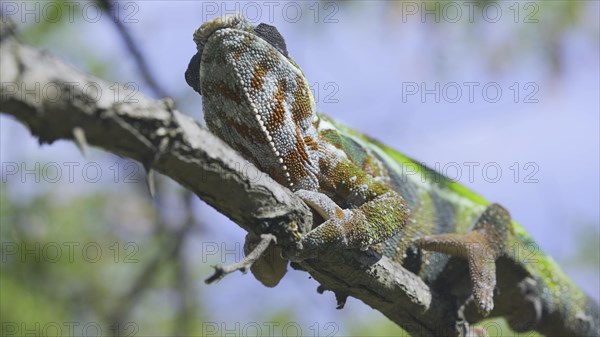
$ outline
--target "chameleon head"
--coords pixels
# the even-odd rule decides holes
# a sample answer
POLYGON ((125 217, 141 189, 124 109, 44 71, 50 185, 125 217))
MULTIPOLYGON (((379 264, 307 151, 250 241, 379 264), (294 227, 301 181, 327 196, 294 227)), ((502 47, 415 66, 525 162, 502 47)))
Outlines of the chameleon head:
POLYGON ((300 69, 292 59, 288 57, 285 42, 275 27, 264 24, 255 27, 239 14, 223 17, 204 23, 194 34, 198 52, 192 59, 186 73, 186 82, 203 96, 203 113, 208 128, 249 160, 280 183, 294 189, 316 190, 318 183, 318 138, 313 122, 316 117, 316 106, 307 81, 300 69))

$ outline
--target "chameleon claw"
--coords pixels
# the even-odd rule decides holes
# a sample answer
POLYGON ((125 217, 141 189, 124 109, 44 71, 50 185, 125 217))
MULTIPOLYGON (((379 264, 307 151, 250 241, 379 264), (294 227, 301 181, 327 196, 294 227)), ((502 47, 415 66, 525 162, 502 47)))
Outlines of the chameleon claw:
POLYGON ((478 309, 479 313, 483 315, 484 317, 488 316, 493 309, 493 302, 489 302, 481 301, 479 303, 478 309))
POLYGON ((485 293, 487 289, 474 285, 473 293, 470 299, 476 306, 478 313, 484 317, 488 316, 494 308, 493 294, 493 290, 488 294, 485 293))

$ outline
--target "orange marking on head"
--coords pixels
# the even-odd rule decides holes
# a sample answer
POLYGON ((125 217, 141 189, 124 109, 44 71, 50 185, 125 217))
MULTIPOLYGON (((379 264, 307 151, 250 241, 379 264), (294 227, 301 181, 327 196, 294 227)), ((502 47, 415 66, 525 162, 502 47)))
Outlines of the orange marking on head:
POLYGON ((263 88, 264 80, 266 73, 265 67, 260 63, 259 63, 254 66, 254 75, 250 83, 252 88, 257 91, 261 90, 263 88))
POLYGON ((295 127, 296 135, 295 133, 296 139, 296 149, 300 158, 303 162, 309 162, 309 157, 306 151, 306 145, 304 142, 302 135, 301 136, 299 127, 295 127))
POLYGON ((285 120, 285 108, 284 104, 285 96, 285 85, 283 81, 279 81, 277 85, 277 90, 274 95, 275 105, 273 110, 268 118, 267 128, 271 131, 279 129, 284 124, 285 120))
POLYGON ((308 172, 305 166, 309 161, 308 155, 306 151, 306 147, 299 132, 299 128, 297 127, 295 128, 296 132, 295 136, 296 142, 295 147, 284 156, 283 162, 286 166, 292 178, 292 180, 296 181, 308 176, 308 172))

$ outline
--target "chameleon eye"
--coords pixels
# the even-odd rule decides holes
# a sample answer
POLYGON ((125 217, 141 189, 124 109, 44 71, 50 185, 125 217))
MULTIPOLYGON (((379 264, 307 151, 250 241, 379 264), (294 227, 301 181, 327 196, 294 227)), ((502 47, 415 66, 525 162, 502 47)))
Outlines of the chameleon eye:
POLYGON ((288 58, 288 54, 286 44, 284 39, 282 35, 278 31, 276 27, 264 23, 260 23, 254 30, 255 34, 267 42, 275 48, 282 54, 288 58))

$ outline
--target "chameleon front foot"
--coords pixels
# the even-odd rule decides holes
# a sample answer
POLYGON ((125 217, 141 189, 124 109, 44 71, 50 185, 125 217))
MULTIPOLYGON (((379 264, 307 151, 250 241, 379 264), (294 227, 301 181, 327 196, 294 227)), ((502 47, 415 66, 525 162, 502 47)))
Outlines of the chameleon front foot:
POLYGON ((403 199, 394 192, 385 193, 355 209, 342 209, 328 197, 321 193, 302 190, 294 192, 300 197, 312 208, 320 214, 326 221, 321 224, 303 236, 297 248, 289 250, 285 257, 292 261, 297 262, 307 259, 316 258, 321 254, 342 249, 359 249, 365 251, 371 246, 384 241, 402 229, 405 224, 408 212, 403 199))
POLYGON ((424 236, 416 240, 415 244, 422 249, 444 253, 449 255, 467 259, 472 286, 473 295, 476 301, 478 310, 483 316, 487 316, 494 308, 493 294, 496 283, 496 259, 504 253, 506 239, 510 224, 510 216, 506 210, 497 204, 491 204, 484 212, 477 221, 472 231, 465 234, 444 234, 424 236))
POLYGON ((318 258, 320 254, 342 247, 349 248, 347 228, 344 227, 352 221, 354 214, 348 210, 340 210, 340 213, 334 217, 326 221, 303 236, 299 243, 294 247, 288 248, 283 257, 294 262, 300 262, 304 260, 318 258))

